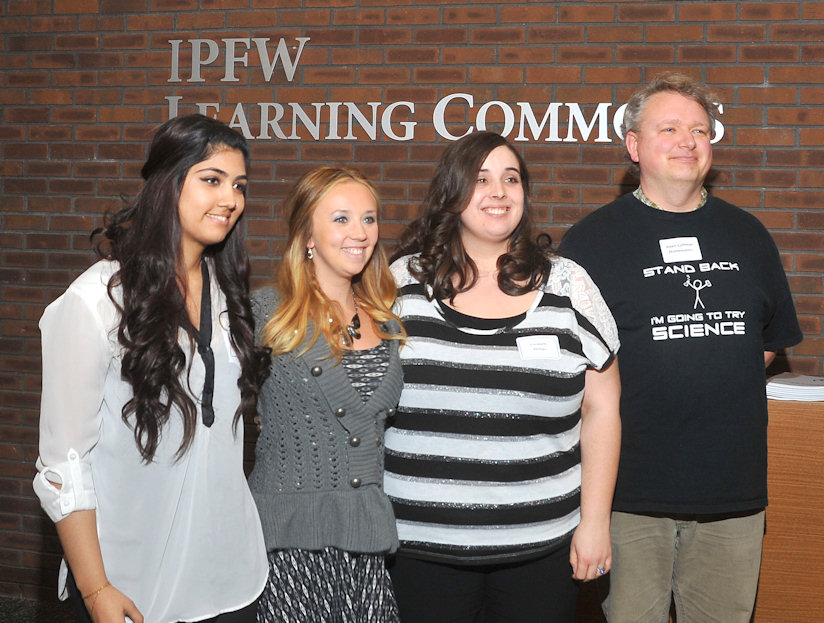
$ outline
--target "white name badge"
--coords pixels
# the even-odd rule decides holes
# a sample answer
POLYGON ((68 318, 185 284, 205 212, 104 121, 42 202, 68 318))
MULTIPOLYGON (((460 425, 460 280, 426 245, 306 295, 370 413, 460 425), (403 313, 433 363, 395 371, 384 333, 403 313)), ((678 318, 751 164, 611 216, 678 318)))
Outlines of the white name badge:
POLYGON ((516 338, 516 341, 521 359, 560 359, 560 347, 558 337, 554 335, 534 335, 532 336, 523 336, 516 338))
POLYGON ((695 237, 680 237, 675 238, 659 240, 663 261, 669 263, 703 260, 698 239, 695 237))
POLYGON ((238 357, 233 347, 232 346, 228 331, 223 334, 224 338, 224 342, 226 346, 230 362, 234 363, 240 366, 241 365, 238 357))

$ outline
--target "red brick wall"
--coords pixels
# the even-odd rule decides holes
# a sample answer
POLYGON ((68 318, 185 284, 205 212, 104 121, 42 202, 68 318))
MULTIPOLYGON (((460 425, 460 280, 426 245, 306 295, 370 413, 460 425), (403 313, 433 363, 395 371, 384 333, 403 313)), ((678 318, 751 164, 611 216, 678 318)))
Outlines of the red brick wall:
MULTIPOLYGON (((824 2, 490 2, 467 5, 457 2, 389 0, 8 0, 0 5, 2 87, 0 91, 0 523, 0 595, 52 598, 58 554, 53 528, 41 513, 30 484, 37 451, 40 359, 37 321, 45 305, 93 260, 87 235, 105 210, 117 207, 119 195, 134 193, 150 130, 168 117, 167 96, 180 96, 180 111, 189 112, 196 101, 221 103, 219 117, 229 122, 236 103, 242 102, 254 135, 259 133, 257 102, 299 103, 311 113, 311 102, 352 102, 369 114, 367 102, 415 104, 414 141, 392 141, 379 128, 375 141, 357 129, 358 140, 326 140, 326 126, 317 141, 302 127, 297 140, 254 139, 249 229, 258 283, 271 273, 284 231, 278 200, 301 172, 319 162, 344 161, 358 165, 379 185, 384 201, 383 235, 391 240, 415 211, 444 143, 431 124, 436 104, 452 92, 472 94, 476 106, 448 108, 448 127, 454 132, 473 121, 482 104, 500 100, 517 112, 516 102, 529 102, 539 119, 550 103, 578 103, 588 122, 601 102, 611 103, 609 117, 637 86, 661 70, 676 68, 707 81, 720 95, 725 136, 716 146, 712 191, 751 211, 771 230, 783 255, 806 339, 779 362, 797 372, 824 374, 824 291, 824 106, 824 2), (248 50, 249 67, 237 66, 237 82, 224 82, 224 38, 269 38, 269 55, 283 36, 295 55, 298 37, 309 37, 291 82, 280 64, 266 81, 255 48, 248 50), (221 46, 217 60, 202 70, 203 83, 191 83, 190 39, 216 40, 221 46), (172 40, 181 39, 180 82, 171 84, 172 40)), ((620 144, 610 126, 606 144, 573 131, 572 141, 527 140, 521 143, 535 181, 533 193, 537 222, 558 240, 564 229, 589 211, 633 187, 620 144)), ((567 135, 567 107, 560 106, 560 138, 567 135)), ((488 118, 497 131, 503 117, 493 109, 488 118)))

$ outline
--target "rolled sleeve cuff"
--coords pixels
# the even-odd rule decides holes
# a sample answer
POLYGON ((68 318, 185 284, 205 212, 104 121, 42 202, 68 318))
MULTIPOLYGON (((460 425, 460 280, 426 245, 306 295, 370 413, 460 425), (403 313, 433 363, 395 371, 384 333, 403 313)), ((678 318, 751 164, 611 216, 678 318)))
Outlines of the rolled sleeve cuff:
POLYGON ((79 453, 73 449, 69 449, 66 461, 55 465, 45 466, 39 458, 37 464, 38 474, 34 477, 33 485, 35 492, 40 500, 42 507, 51 520, 56 523, 74 511, 95 509, 97 504, 92 475, 91 466, 88 462, 81 461, 79 453), (54 483, 60 483, 60 488, 56 487, 54 483))

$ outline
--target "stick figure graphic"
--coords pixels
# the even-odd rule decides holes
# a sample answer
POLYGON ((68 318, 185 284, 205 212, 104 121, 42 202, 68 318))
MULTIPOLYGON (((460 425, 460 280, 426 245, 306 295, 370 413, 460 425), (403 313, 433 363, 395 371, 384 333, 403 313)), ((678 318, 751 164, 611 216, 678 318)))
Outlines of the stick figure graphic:
POLYGON ((686 280, 683 285, 687 287, 692 287, 695 291, 695 295, 694 309, 698 309, 699 304, 703 310, 705 306, 700 296, 700 291, 705 288, 713 286, 708 279, 703 281, 700 280, 692 281, 690 275, 688 275, 686 280))

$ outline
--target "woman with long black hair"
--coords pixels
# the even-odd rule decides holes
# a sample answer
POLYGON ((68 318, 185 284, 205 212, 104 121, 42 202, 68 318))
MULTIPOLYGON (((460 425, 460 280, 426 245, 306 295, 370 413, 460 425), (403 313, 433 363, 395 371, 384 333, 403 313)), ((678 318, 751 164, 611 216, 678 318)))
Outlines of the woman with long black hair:
POLYGON ((45 310, 42 319, 43 377, 38 472, 33 485, 46 512, 55 523, 65 556, 59 582, 61 594, 71 593, 82 621, 105 622, 254 621, 256 602, 266 579, 266 561, 259 519, 242 470, 243 416, 253 416, 266 361, 265 353, 255 345, 248 284, 249 266, 243 229, 238 223, 244 211, 249 151, 244 138, 224 124, 199 114, 170 119, 156 131, 142 174, 144 183, 135 200, 92 234, 100 258, 45 310))

